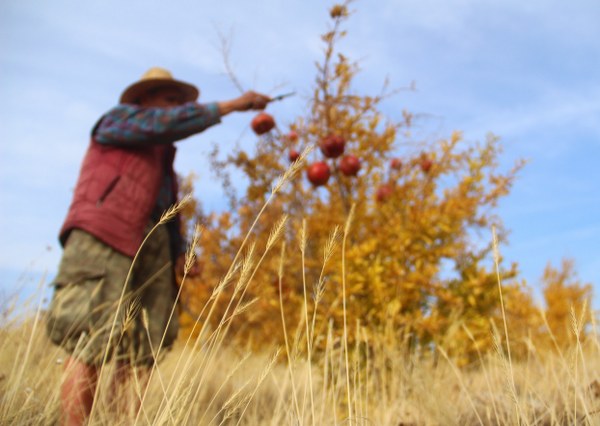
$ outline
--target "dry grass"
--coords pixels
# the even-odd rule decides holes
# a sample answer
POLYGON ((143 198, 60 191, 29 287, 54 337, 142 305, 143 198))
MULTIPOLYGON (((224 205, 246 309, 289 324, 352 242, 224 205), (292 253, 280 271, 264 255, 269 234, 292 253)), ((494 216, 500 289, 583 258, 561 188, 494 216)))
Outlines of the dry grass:
MULTIPOLYGON (((344 347, 340 342, 329 342, 326 353, 314 356, 310 366, 302 356, 288 358, 282 353, 259 354, 221 345, 218 356, 210 356, 210 349, 195 349, 181 342, 162 361, 152 377, 137 424, 202 425, 360 424, 369 425, 507 425, 600 424, 600 367, 597 341, 588 341, 582 348, 574 347, 560 354, 541 354, 532 346, 528 359, 511 362, 514 377, 509 380, 505 356, 497 353, 486 356, 476 365, 459 370, 442 352, 426 354, 408 353, 401 345, 383 341, 373 344, 368 362, 350 359, 347 370, 344 347)), ((64 354, 47 340, 40 319, 4 324, 0 332, 0 425, 54 425, 58 418, 58 390, 62 379, 64 354)), ((136 414, 119 413, 102 392, 91 425, 127 425, 136 423, 136 414)))
MULTIPOLYGON (((550 351, 530 345, 526 358, 516 360, 502 349, 507 337, 493 328, 497 349, 495 353, 481 355, 478 363, 459 369, 440 347, 418 352, 408 350, 405 342, 394 340, 385 332, 378 336, 364 330, 368 325, 343 323, 343 335, 356 338, 336 340, 331 325, 324 336, 315 336, 314 316, 309 319, 308 296, 302 309, 302 320, 294 337, 285 335, 285 346, 259 354, 228 345, 230 320, 245 309, 253 309, 252 301, 244 301, 244 294, 268 251, 274 248, 285 227, 286 217, 273 226, 267 246, 260 251, 246 238, 229 271, 208 301, 196 326, 200 337, 180 341, 151 372, 147 389, 142 389, 141 380, 133 380, 123 392, 134 394, 142 401, 141 410, 130 413, 114 405, 125 397, 110 398, 109 379, 113 365, 106 361, 89 425, 329 425, 341 424, 364 425, 511 425, 600 424, 600 345, 594 329, 591 338, 566 349, 550 351), (215 302, 225 295, 223 289, 229 286, 234 289, 225 314, 216 329, 209 329, 207 317, 214 315, 215 302), (318 338, 326 341, 324 352, 314 352, 313 344, 318 338), (358 342, 349 348, 348 341, 358 342)), ((0 328, 0 425, 53 425, 59 420, 59 388, 63 379, 65 354, 46 339, 43 312, 39 304, 27 313, 17 316, 11 306, 3 313, 0 328)), ((327 262, 339 238, 343 256, 351 222, 351 215, 343 230, 335 229, 327 245, 323 262, 327 262)), ((301 165, 306 152, 273 189, 273 195, 301 165)), ((574 335, 578 335, 581 321, 573 315, 571 324, 574 335)), ((132 304, 126 316, 147 314, 132 304)), ((285 275, 282 248, 281 255, 280 280, 285 275)), ((116 319, 112 323, 112 331, 123 329, 116 319)), ((344 281, 344 310, 347 302, 346 286, 344 281)), ((311 303, 319 303, 320 289, 311 303)), ((285 323, 284 306, 280 320, 285 323)), ((321 279, 316 289, 324 285, 321 279)))

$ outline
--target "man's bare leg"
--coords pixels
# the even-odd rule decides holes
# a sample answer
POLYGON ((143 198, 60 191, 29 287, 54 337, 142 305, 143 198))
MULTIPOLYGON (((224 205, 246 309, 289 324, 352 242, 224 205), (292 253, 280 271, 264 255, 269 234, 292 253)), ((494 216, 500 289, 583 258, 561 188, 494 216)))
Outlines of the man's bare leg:
POLYGON ((97 368, 69 356, 65 363, 65 377, 61 387, 60 400, 62 415, 61 424, 65 426, 76 426, 83 425, 91 412, 97 380, 97 368))
POLYGON ((111 381, 112 393, 110 394, 119 399, 114 402, 118 412, 123 414, 132 419, 136 418, 141 407, 141 399, 145 393, 148 385, 149 372, 147 367, 140 367, 136 368, 125 362, 118 362, 117 366, 111 381))

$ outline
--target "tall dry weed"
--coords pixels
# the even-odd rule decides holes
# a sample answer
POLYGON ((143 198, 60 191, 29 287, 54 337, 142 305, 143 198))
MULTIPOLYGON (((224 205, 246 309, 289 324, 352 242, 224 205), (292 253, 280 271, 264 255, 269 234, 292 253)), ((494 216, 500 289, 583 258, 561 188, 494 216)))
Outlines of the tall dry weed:
MULTIPOLYGON (((178 342, 148 374, 135 374, 126 392, 141 401, 141 409, 136 412, 124 410, 111 397, 109 380, 114 368, 107 356, 90 425, 342 425, 503 425, 516 424, 537 425, 596 424, 600 422, 600 345, 594 328, 585 341, 582 336, 583 313, 578 316, 572 311, 570 327, 575 338, 571 347, 555 346, 552 351, 529 342, 527 357, 511 358, 506 322, 500 332, 491 324, 490 329, 496 343, 496 352, 479 352, 477 361, 467 366, 459 365, 444 348, 445 337, 441 335, 437 346, 416 346, 408 329, 400 340, 390 323, 375 335, 366 323, 328 323, 326 327, 315 327, 315 316, 322 292, 326 290, 326 277, 322 274, 310 293, 308 282, 303 282, 304 302, 301 313, 291 316, 283 295, 282 284, 287 246, 278 240, 286 225, 286 217, 273 225, 266 247, 257 247, 250 236, 244 241, 217 293, 208 299, 196 322, 200 332, 178 342), (255 277, 267 252, 279 245, 279 305, 285 340, 284 347, 271 349, 270 353, 252 353, 249 348, 231 344, 229 323, 240 311, 256 309, 255 298, 245 296, 255 277), (217 298, 225 296, 222 289, 233 285, 227 310, 217 327, 209 328, 207 319, 217 298), (315 351, 315 342, 324 342, 320 351, 315 351), (335 331, 335 327, 343 327, 342 339, 335 331), (290 323, 289 317, 302 319, 294 324, 290 323)), ((64 376, 64 353, 49 342, 41 325, 44 319, 43 305, 39 302, 22 318, 7 314, 0 330, 0 425, 55 425, 59 418, 59 388, 64 376)), ((342 278, 344 274, 344 255, 350 241, 352 208, 344 229, 334 229, 323 253, 323 272, 340 240, 342 278)), ((132 317, 141 315, 143 325, 148 326, 147 312, 133 300, 125 307, 125 317, 112 323, 112 330, 126 329, 132 317)), ((352 302, 349 284, 344 279, 341 291, 344 311, 352 302)), ((310 232, 303 226, 302 242, 310 238, 310 232)), ((153 351, 159 356, 160 342, 152 342, 153 351)), ((459 324, 462 329, 474 340, 468 328, 459 324)), ((193 256, 193 243, 188 258, 193 256)), ((499 283, 499 298, 503 286, 499 283)))

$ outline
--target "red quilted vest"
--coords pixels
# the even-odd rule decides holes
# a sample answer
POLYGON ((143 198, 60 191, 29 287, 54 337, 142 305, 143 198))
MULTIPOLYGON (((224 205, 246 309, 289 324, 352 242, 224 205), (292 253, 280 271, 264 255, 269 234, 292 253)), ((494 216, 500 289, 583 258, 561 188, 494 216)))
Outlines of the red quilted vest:
MULTIPOLYGON (((75 228, 85 230, 118 251, 132 258, 139 248, 144 237, 144 229, 157 202, 157 198, 165 171, 172 176, 172 182, 176 184, 173 168, 173 162, 176 150, 172 143, 130 148, 116 147, 101 144, 92 139, 83 162, 71 205, 59 235, 60 242, 64 245, 71 230, 75 228)), ((178 194, 175 186, 173 194, 178 194)))

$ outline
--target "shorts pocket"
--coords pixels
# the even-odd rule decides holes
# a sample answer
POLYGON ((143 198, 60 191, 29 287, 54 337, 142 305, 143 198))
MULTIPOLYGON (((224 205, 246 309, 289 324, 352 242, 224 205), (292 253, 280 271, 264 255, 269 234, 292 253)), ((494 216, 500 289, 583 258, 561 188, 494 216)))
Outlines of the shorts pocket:
POLYGON ((56 344, 74 347, 82 333, 90 334, 92 327, 92 320, 94 295, 102 286, 104 279, 104 274, 92 271, 79 271, 71 276, 76 279, 66 281, 62 280, 55 281, 54 294, 49 309, 47 328, 50 339, 56 344))

